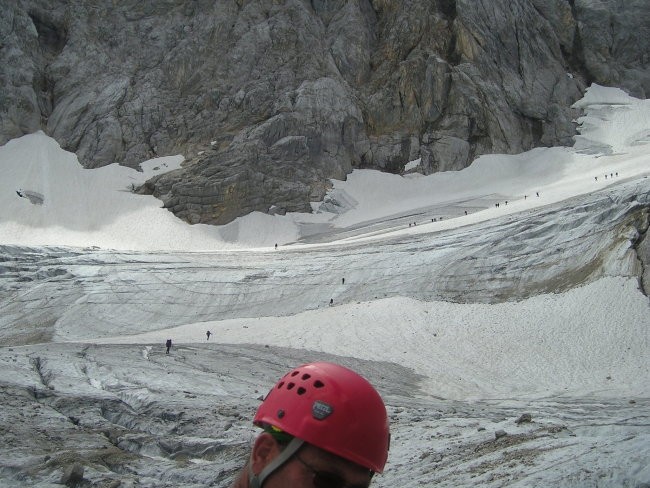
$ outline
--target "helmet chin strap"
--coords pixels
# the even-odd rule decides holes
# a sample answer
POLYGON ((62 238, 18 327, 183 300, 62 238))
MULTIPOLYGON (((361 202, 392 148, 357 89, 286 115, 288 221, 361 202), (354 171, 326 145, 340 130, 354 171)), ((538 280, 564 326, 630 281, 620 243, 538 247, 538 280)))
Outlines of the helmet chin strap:
POLYGON ((294 437, 284 449, 280 453, 276 458, 271 461, 268 465, 264 467, 260 473, 256 475, 253 473, 252 464, 249 462, 249 488, 261 488, 265 480, 269 476, 292 457, 304 443, 304 441, 294 437))

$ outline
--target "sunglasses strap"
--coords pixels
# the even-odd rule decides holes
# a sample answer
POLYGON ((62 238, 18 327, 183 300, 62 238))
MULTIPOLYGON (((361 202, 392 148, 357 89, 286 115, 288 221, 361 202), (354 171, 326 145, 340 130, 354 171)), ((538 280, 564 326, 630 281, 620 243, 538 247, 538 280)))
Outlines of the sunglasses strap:
POLYGON ((251 462, 249 464, 249 488, 262 488, 262 486, 267 477, 291 458, 303 445, 304 441, 294 437, 285 448, 281 451, 279 455, 274 459, 257 475, 253 473, 251 462))

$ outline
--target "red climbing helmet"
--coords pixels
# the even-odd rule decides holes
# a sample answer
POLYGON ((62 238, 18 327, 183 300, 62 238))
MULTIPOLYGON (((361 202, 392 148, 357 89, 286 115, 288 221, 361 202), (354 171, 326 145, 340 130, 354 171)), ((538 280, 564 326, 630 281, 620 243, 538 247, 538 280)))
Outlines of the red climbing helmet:
POLYGON ((389 445, 389 429, 386 408, 379 394, 366 379, 345 367, 325 362, 317 362, 300 366, 288 373, 273 387, 260 406, 253 421, 258 426, 272 426, 308 443, 365 467, 372 471, 381 473, 387 460, 389 445))

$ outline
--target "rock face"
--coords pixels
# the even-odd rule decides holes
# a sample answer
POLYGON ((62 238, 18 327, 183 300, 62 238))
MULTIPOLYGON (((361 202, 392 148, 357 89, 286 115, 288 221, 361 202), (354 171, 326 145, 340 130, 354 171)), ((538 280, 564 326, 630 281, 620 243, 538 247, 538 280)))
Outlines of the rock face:
POLYGON ((140 191, 157 195, 172 212, 189 222, 221 224, 255 210, 265 212, 310 211, 309 202, 322 199, 332 178, 343 179, 355 166, 400 172, 408 161, 420 157, 423 172, 463 169, 478 155, 491 152, 514 153, 538 146, 572 144, 574 114, 569 108, 589 83, 620 86, 639 98, 649 95, 650 5, 646 0, 390 0, 180 1, 174 0, 105 2, 50 0, 16 0, 0 12, 0 142, 41 129, 78 156, 84 166, 92 168, 116 162, 135 167, 149 157, 181 153, 188 158, 183 168, 149 181, 140 191))

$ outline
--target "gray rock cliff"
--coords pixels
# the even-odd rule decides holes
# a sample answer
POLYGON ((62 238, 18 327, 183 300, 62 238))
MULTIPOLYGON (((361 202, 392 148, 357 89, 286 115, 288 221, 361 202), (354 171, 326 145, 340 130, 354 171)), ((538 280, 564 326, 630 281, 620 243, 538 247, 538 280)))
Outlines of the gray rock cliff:
POLYGON ((152 179, 138 191, 157 195, 174 214, 192 223, 221 224, 255 210, 265 212, 310 211, 309 202, 323 199, 331 178, 342 179, 355 167, 400 172, 408 161, 420 157, 424 173, 461 169, 484 153, 515 153, 539 146, 572 144, 575 113, 569 108, 591 82, 621 87, 637 97, 649 95, 650 3, 644 0, 299 0, 226 1, 180 0, 97 2, 86 0, 16 0, 0 12, 0 142, 41 129, 78 156, 83 165, 90 168, 117 162, 132 167, 151 157, 181 153, 188 158, 181 169, 152 179))

